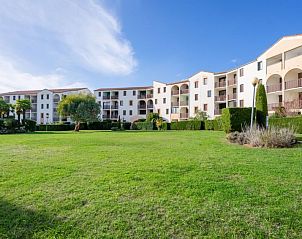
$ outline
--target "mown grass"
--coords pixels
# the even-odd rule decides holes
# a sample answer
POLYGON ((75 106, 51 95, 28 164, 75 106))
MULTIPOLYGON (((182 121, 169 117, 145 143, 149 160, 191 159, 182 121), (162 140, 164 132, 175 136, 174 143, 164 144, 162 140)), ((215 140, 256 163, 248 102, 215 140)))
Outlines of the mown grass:
POLYGON ((222 132, 193 131, 147 132, 84 132, 78 133, 43 133, 0 136, 0 238, 199 238, 203 237, 214 238, 302 238, 302 147, 288 149, 255 149, 227 143, 222 132))

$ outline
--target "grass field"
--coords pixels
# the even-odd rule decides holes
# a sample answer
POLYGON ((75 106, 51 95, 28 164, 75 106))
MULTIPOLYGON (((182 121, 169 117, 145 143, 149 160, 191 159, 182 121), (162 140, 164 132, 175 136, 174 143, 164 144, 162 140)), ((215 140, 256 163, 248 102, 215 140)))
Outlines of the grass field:
POLYGON ((42 133, 0 136, 0 238, 198 238, 203 237, 216 238, 302 238, 302 148, 284 149, 255 149, 227 143, 223 132, 190 131, 150 132, 83 132, 42 133))

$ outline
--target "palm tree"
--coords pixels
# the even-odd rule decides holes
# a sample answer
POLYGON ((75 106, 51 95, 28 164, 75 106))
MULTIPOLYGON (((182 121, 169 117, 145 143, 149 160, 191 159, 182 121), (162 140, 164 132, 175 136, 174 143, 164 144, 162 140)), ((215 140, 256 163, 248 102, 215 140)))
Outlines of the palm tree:
POLYGON ((26 99, 21 99, 23 100, 18 100, 16 101, 15 110, 18 116, 18 122, 21 123, 20 116, 22 112, 23 115, 23 125, 25 122, 25 115, 26 111, 31 109, 31 104, 30 100, 26 99))
POLYGON ((1 97, 0 99, 0 118, 4 118, 4 114, 6 114, 9 110, 9 106, 1 97))

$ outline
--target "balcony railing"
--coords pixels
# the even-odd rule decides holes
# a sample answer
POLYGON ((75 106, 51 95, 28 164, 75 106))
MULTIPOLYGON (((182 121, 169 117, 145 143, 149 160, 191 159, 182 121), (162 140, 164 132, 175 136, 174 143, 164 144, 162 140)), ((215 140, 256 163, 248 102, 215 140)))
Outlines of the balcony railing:
POLYGON ((110 115, 102 115, 102 118, 105 119, 110 119, 110 115))
POLYGON ((236 100, 237 96, 237 94, 235 93, 231 94, 228 95, 228 100, 236 100))
POLYGON ((153 104, 148 104, 147 107, 148 109, 152 109, 153 108, 153 104))
POLYGON ((112 94, 111 99, 118 99, 120 97, 117 95, 113 95, 112 94))
POLYGON ((103 100, 109 100, 110 98, 110 96, 108 95, 103 95, 103 100))
POLYGON ((137 99, 146 99, 146 95, 137 95, 137 99))
POLYGON ((285 89, 290 89, 295 88, 302 87, 302 78, 295 80, 293 80, 285 82, 285 89))
POLYGON ((183 119, 187 119, 189 116, 189 114, 187 113, 180 113, 180 118, 183 119))
POLYGON ((103 105, 103 109, 110 109, 110 105, 103 105))
POLYGON ((138 105, 138 109, 141 110, 145 110, 146 109, 146 105, 138 105))
POLYGON ((174 107, 178 107, 179 106, 179 102, 171 102, 171 106, 174 107))
POLYGON ((221 115, 222 111, 222 109, 214 109, 214 115, 221 115))
POLYGON ((223 82, 215 82, 215 88, 227 87, 226 86, 226 81, 221 81, 223 82))
POLYGON ((279 103, 274 103, 268 104, 268 111, 274 111, 280 107, 282 106, 282 102, 277 102, 279 103))
POLYGON ((117 119, 118 117, 118 115, 111 115, 111 119, 117 119))
POLYGON ((188 94, 189 93, 189 89, 182 89, 181 91, 180 89, 180 94, 188 94))
POLYGON ((147 94, 147 98, 153 98, 153 94, 147 94))
POLYGON ((174 95, 179 95, 179 90, 172 90, 171 94, 174 95))
POLYGON ((228 86, 236 85, 237 83, 237 79, 232 79, 228 80, 228 86))
POLYGON ((118 109, 118 105, 111 105, 111 109, 118 109))
POLYGON ((278 91, 282 91, 282 84, 276 84, 272 85, 268 85, 267 88, 267 93, 277 92, 278 91))
POLYGON ((215 96, 215 101, 226 101, 226 95, 221 95, 219 96, 215 96))
POLYGON ((180 106, 186 106, 190 103, 188 101, 180 101, 180 106))
POLYGON ((295 100, 286 102, 284 103, 284 107, 288 109, 302 109, 302 100, 296 99, 295 100))

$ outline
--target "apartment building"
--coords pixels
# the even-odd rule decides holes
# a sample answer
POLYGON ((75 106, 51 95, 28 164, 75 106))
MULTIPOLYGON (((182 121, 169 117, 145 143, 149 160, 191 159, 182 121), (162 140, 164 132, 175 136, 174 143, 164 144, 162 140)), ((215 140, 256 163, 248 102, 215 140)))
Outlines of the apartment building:
POLYGON ((201 110, 207 113, 210 118, 214 118, 221 115, 222 109, 228 107, 252 107, 253 87, 250 81, 256 77, 266 86, 269 111, 271 115, 280 105, 291 111, 302 112, 302 35, 295 35, 293 36, 286 36, 282 38, 253 61, 249 63, 227 71, 218 73, 203 71, 197 73, 181 81, 172 83, 166 83, 154 81, 152 86, 144 87, 99 89, 94 92, 100 105, 102 114, 102 119, 110 119, 115 120, 119 118, 123 120, 132 122, 141 118, 145 118, 148 112, 156 112, 167 121, 172 121, 187 120, 192 117, 194 117, 196 112, 201 110))
POLYGON ((47 124, 64 121, 67 122, 71 122, 70 117, 64 118, 59 115, 57 111, 58 103, 66 96, 72 94, 83 93, 87 93, 85 94, 91 93, 89 89, 85 88, 71 88, 69 89, 47 89, 41 90, 19 91, 9 92, 0 94, 4 101, 10 104, 15 104, 17 100, 23 99, 27 99, 31 101, 32 106, 31 110, 26 112, 26 119, 30 119, 35 121, 39 124, 47 124))

